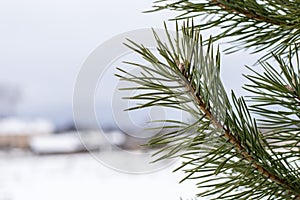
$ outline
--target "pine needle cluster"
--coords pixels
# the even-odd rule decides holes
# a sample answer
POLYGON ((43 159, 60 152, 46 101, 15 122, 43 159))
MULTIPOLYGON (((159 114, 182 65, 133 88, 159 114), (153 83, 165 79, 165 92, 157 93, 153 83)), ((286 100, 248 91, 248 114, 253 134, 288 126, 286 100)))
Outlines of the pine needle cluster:
POLYGON ((166 125, 162 127, 165 131, 150 140, 149 145, 161 145, 162 147, 157 153, 162 160, 177 157, 182 157, 182 165, 176 169, 186 171, 186 176, 183 180, 194 179, 198 182, 197 186, 203 190, 197 195, 211 199, 300 199, 300 170, 299 166, 300 146, 300 68, 298 49, 300 43, 300 0, 285 1, 277 0, 269 0, 265 1, 253 0, 234 1, 230 0, 202 0, 195 1, 189 0, 175 1, 164 0, 154 3, 154 10, 170 9, 182 12, 176 19, 181 20, 193 20, 193 23, 186 23, 181 29, 176 22, 177 33, 174 39, 169 33, 166 26, 167 41, 162 41, 154 31, 154 36, 156 40, 158 54, 154 54, 149 48, 130 40, 127 46, 138 54, 145 60, 146 64, 126 62, 140 69, 138 73, 133 74, 120 68, 117 76, 123 81, 129 81, 137 86, 122 89, 143 91, 142 94, 135 95, 128 98, 144 102, 128 110, 142 109, 147 107, 160 106, 176 109, 189 114, 193 120, 188 122, 179 120, 165 120, 166 125), (251 95, 247 97, 237 97, 233 90, 229 95, 225 91, 220 74, 220 60, 221 54, 219 49, 215 50, 213 43, 222 38, 232 38, 233 48, 257 48, 251 53, 257 53, 269 49, 263 60, 258 61, 263 73, 259 73, 249 67, 249 74, 244 74, 245 78, 249 80, 249 84, 243 86, 251 95), (217 26, 223 31, 207 40, 202 40, 201 30, 213 28, 217 26), (276 64, 270 64, 269 59, 274 59, 276 64))

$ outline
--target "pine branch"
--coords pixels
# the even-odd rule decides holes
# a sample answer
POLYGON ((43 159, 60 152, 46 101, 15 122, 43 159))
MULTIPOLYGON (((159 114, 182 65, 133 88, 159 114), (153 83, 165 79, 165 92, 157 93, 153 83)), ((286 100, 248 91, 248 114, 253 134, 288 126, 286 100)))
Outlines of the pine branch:
POLYGON ((211 0, 212 3, 223 9, 221 10, 226 10, 232 13, 235 13, 239 15, 243 15, 247 18, 257 21, 265 22, 271 24, 280 26, 281 25, 290 26, 294 26, 295 24, 295 22, 286 22, 284 23, 276 20, 276 18, 271 18, 268 16, 257 14, 255 10, 248 10, 247 7, 243 8, 235 8, 228 6, 224 3, 221 1, 215 0, 211 0))
MULTIPOLYGON (((211 29, 217 27, 221 28, 221 33, 217 34, 213 37, 213 42, 214 41, 226 38, 230 38, 230 43, 232 43, 232 47, 230 47, 225 50, 228 54, 243 49, 251 49, 252 53, 257 53, 264 50, 268 50, 267 54, 261 58, 263 59, 267 59, 271 57, 271 52, 278 54, 282 54, 287 53, 288 49, 293 45, 299 47, 300 37, 300 1, 298 0, 289 1, 271 0, 262 1, 256 0, 239 1, 223 0, 198 0, 200 1, 184 0, 175 1, 169 0, 162 0, 154 3, 154 11, 165 10, 165 9, 178 11, 181 13, 174 19, 178 20, 193 19, 198 22, 195 26, 201 30, 211 29)), ((293 48, 293 53, 295 53, 295 48, 293 48)))
POLYGON ((252 95, 248 97, 248 101, 252 103, 251 110, 258 115, 259 127, 265 131, 264 136, 274 150, 278 151, 278 153, 285 157, 299 157, 300 133, 300 88, 300 66, 298 60, 299 57, 297 52, 293 63, 291 56, 288 62, 278 56, 274 56, 279 66, 274 67, 267 63, 260 63, 263 67, 263 73, 258 73, 251 70, 253 74, 244 76, 252 83, 246 85, 244 88, 252 93, 252 95))
POLYGON ((199 32, 183 27, 181 36, 177 35, 173 41, 167 31, 168 43, 163 43, 154 32, 157 43, 157 49, 161 57, 159 58, 144 46, 131 42, 130 48, 142 56, 152 66, 133 64, 143 71, 134 75, 122 70, 123 75, 117 75, 123 80, 136 83, 146 91, 153 90, 158 92, 150 92, 135 96, 130 98, 137 100, 145 100, 149 101, 131 109, 139 109, 154 106, 169 106, 190 113, 195 120, 191 123, 184 123, 180 121, 168 121, 175 125, 164 127, 167 132, 152 139, 148 144, 166 144, 157 154, 162 154, 161 159, 171 158, 179 156, 186 160, 179 169, 184 169, 188 174, 185 179, 199 179, 199 187, 210 189, 198 195, 205 196, 218 195, 215 199, 247 199, 251 197, 263 198, 264 197, 280 199, 300 199, 300 173, 289 161, 292 155, 284 156, 279 155, 273 151, 273 145, 269 145, 263 134, 257 128, 256 121, 252 119, 249 111, 243 99, 238 99, 233 95, 233 105, 232 107, 220 79, 220 56, 219 51, 215 59, 211 42, 208 43, 206 55, 203 49, 202 38, 199 32), (243 188, 241 192, 236 189, 243 188))
MULTIPOLYGON (((185 78, 184 82, 186 83, 185 86, 190 95, 191 96, 195 99, 199 107, 204 114, 207 119, 213 123, 216 129, 222 130, 225 132, 224 133, 223 137, 229 142, 233 144, 243 157, 245 159, 251 164, 253 168, 262 174, 267 178, 273 181, 289 190, 291 189, 286 180, 277 176, 270 172, 258 163, 247 151, 242 145, 240 141, 230 132, 232 131, 220 123, 217 118, 211 113, 209 109, 207 109, 207 106, 203 101, 200 96, 196 94, 195 90, 193 87, 191 82, 189 82, 188 77, 185 75, 183 70, 180 70, 185 78)), ((300 199, 300 194, 298 194, 297 198, 300 199)), ((180 66, 177 67, 181 68, 180 66)))

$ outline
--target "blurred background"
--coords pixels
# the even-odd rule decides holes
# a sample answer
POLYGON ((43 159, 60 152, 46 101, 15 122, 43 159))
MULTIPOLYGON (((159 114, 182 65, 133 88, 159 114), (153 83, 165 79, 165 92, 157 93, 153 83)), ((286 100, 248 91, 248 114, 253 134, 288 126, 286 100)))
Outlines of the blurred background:
MULTIPOLYGON (((149 149, 141 149, 139 145, 147 140, 140 139, 137 141, 121 130, 114 120, 113 108, 107 105, 108 99, 103 95, 96 100, 96 108, 106 115, 99 117, 102 130, 99 130, 98 124, 91 124, 84 120, 76 126, 73 119, 72 100, 75 82, 82 65, 94 49, 101 44, 116 35, 129 31, 142 28, 163 28, 163 21, 175 16, 175 13, 164 12, 145 14, 141 12, 151 9, 152 1, 131 0, 127 1, 113 0, 109 1, 97 0, 12 0, 0 2, 0 25, 1 29, 0 48, 0 200, 74 199, 109 199, 113 200, 122 199, 184 199, 193 198, 196 192, 195 187, 191 182, 177 184, 184 177, 182 173, 171 173, 178 161, 158 164, 153 167, 145 166, 145 162, 150 162, 149 149), (112 159, 120 166, 127 166, 126 170, 117 169, 106 163, 102 163, 103 159, 112 159), (137 160, 130 159, 127 154, 128 151, 141 155, 137 160), (87 152, 87 148, 92 152, 102 153, 100 158, 87 152), (141 169, 139 175, 132 173, 137 168, 141 169)), ((221 63, 227 67, 222 73, 227 90, 234 89, 242 95, 241 85, 244 81, 242 74, 245 69, 241 65, 254 63, 256 58, 240 51, 229 58, 225 55, 221 63)), ((148 113, 139 113, 137 118, 133 116, 141 128, 148 118, 148 113)), ((112 84, 109 82, 101 84, 112 84)))

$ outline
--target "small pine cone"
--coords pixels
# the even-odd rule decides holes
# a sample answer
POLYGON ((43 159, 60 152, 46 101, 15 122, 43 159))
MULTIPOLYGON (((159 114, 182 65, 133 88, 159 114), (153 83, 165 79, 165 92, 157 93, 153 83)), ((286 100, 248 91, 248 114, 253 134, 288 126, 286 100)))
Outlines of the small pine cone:
POLYGON ((285 85, 285 88, 289 90, 291 92, 295 92, 295 89, 288 85, 285 85))
MULTIPOLYGON (((295 92, 295 89, 289 85, 285 85, 286 89, 287 89, 291 92, 295 92)), ((296 85, 295 80, 293 77, 292 80, 293 85, 296 85)))
POLYGON ((182 63, 181 62, 178 66, 179 69, 183 74, 184 70, 184 64, 182 63))
POLYGON ((181 72, 182 73, 184 73, 185 67, 184 69, 184 64, 177 60, 176 63, 177 66, 181 72))

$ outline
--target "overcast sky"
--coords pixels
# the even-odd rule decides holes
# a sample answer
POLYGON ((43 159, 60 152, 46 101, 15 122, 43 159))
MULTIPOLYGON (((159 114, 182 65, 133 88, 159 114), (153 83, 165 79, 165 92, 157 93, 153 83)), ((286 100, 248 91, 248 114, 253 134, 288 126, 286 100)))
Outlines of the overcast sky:
MULTIPOLYGON (((163 21, 174 15, 166 12, 145 14, 141 12, 150 9, 153 1, 129 0, 125 1, 117 0, 106 1, 102 0, 12 0, 0 2, 0 25, 1 29, 0 46, 0 84, 14 85, 20 88, 22 96, 21 100, 16 110, 16 114, 27 117, 40 117, 47 118, 57 123, 61 123, 72 120, 72 97, 74 84, 81 66, 92 51, 102 43, 116 35, 139 28, 162 27, 163 21)), ((240 86, 243 79, 241 73, 245 70, 242 65, 254 63, 255 57, 249 57, 247 53, 240 52, 234 55, 223 56, 222 60, 223 66, 223 77, 228 90, 232 88, 239 91, 240 86)))

